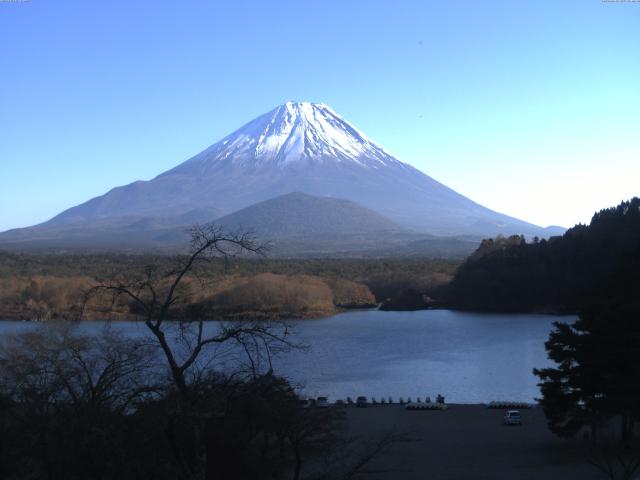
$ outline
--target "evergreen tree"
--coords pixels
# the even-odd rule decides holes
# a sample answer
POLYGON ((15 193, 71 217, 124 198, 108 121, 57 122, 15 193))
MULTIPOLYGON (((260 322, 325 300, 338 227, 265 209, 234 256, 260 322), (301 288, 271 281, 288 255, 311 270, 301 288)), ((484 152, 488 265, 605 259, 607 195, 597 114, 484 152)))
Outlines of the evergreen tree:
POLYGON ((636 295, 640 284, 640 198, 634 198, 613 208, 603 210, 595 214, 589 226, 577 225, 566 232, 564 236, 528 243, 520 236, 484 240, 476 251, 458 270, 446 293, 447 299, 454 306, 476 310, 521 311, 566 311, 577 312, 595 301, 621 304, 612 299, 636 295))
POLYGON ((590 427, 595 437, 598 425, 615 417, 621 420, 621 440, 627 444, 632 439, 634 422, 640 418, 640 310, 633 302, 623 305, 590 307, 582 313, 578 321, 571 325, 558 322, 545 345, 549 356, 556 364, 556 368, 537 369, 533 371, 541 380, 542 404, 550 429, 555 433, 564 437, 574 436, 582 427, 590 427))

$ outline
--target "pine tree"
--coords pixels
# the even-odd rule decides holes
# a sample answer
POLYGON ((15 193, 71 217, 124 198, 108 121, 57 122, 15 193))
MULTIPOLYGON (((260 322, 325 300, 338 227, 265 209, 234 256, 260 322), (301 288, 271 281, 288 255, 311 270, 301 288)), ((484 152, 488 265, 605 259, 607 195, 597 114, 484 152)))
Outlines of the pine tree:
POLYGON ((574 436, 582 427, 590 427, 594 438, 599 425, 615 417, 621 420, 621 440, 627 444, 632 439, 634 422, 640 418, 640 311, 635 304, 592 307, 582 313, 578 321, 573 324, 556 323, 555 328, 545 345, 550 359, 557 364, 556 368, 537 369, 533 371, 541 380, 540 386, 542 394, 541 403, 551 431, 564 437, 574 436))

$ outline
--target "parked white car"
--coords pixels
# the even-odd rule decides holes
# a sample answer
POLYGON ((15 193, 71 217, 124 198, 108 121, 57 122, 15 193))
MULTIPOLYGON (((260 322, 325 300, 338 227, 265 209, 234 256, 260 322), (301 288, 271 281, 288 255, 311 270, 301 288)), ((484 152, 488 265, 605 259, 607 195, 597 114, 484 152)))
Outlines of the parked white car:
POLYGON ((520 411, 518 410, 509 410, 505 413, 504 420, 504 424, 507 425, 522 425, 520 411))
POLYGON ((317 397, 316 402, 316 407, 322 408, 326 408, 330 406, 328 400, 328 398, 323 396, 319 396, 321 397, 317 397))

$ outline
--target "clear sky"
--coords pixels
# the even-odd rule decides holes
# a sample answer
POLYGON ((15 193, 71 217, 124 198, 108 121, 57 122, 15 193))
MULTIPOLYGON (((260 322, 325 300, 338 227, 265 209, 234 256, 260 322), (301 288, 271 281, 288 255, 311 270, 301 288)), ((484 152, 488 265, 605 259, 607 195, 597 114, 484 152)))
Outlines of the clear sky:
POLYGON ((104 1, 0 0, 0 230, 37 223, 120 184, 152 177, 190 157, 258 115, 288 100, 324 102, 398 157, 485 206, 542 225, 588 222, 594 211, 640 194, 640 3, 596 0, 468 1, 176 1, 116 0, 104 1))

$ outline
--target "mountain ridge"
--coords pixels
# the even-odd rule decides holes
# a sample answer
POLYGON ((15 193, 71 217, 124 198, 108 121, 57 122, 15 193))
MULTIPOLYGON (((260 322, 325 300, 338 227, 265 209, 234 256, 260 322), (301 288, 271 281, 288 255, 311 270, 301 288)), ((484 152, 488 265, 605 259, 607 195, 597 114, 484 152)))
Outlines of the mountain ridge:
POLYGON ((476 203, 393 156, 325 105, 305 102, 288 102, 249 122, 196 155, 148 181, 138 181, 111 189, 107 193, 60 213, 48 221, 36 226, 0 234, 0 239, 49 235, 64 237, 66 231, 97 227, 113 230, 112 235, 138 222, 159 223, 168 229, 184 224, 184 217, 202 223, 212 221, 263 201, 293 192, 300 192, 321 198, 330 197, 354 202, 387 218, 402 228, 425 234, 444 236, 470 235, 485 236, 516 234, 545 237, 559 232, 555 229, 549 230, 491 210, 476 203))
POLYGON ((215 223, 229 230, 249 228, 261 237, 314 236, 355 235, 366 235, 390 233, 402 233, 406 231, 385 217, 352 201, 327 197, 317 197, 300 192, 292 192, 250 206, 216 220, 215 223))

